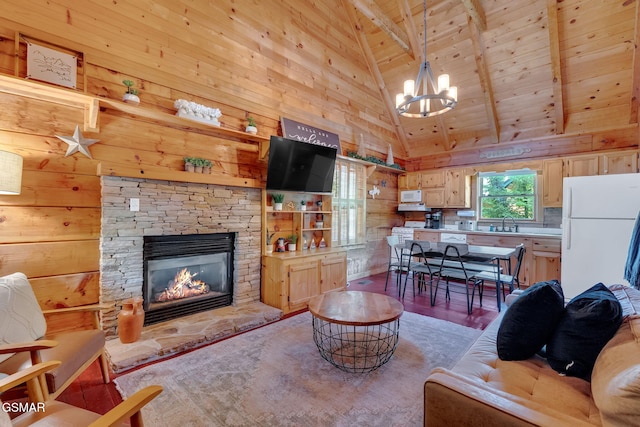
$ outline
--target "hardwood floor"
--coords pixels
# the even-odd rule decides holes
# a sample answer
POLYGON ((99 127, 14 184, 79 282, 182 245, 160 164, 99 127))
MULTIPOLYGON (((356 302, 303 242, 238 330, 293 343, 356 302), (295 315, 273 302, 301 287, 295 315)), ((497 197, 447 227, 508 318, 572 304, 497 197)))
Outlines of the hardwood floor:
MULTIPOLYGON (((376 275, 351 281, 348 290, 383 293, 396 298, 403 302, 406 311, 449 321, 462 325, 478 329, 484 329, 498 314, 494 288, 486 288, 483 300, 483 307, 479 307, 478 296, 476 295, 472 314, 467 314, 466 295, 458 293, 451 293, 451 301, 445 301, 445 294, 442 288, 438 292, 436 304, 431 308, 428 290, 420 294, 416 291, 416 297, 413 296, 410 277, 408 282, 406 294, 404 299, 399 298, 395 272, 390 274, 387 291, 384 290, 386 273, 376 275)), ((98 364, 94 363, 64 392, 59 396, 59 400, 103 414, 121 402, 121 397, 113 382, 103 385, 98 364)), ((405 275, 402 275, 402 282, 404 286, 405 275)), ((112 375, 112 379, 117 376, 112 375)))

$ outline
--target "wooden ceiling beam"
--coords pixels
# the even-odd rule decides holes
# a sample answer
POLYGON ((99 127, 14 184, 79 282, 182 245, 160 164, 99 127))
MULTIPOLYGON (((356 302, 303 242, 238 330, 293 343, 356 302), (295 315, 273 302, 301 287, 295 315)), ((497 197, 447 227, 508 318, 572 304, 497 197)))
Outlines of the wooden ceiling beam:
POLYGON ((395 101, 390 95, 376 61, 373 53, 367 41, 361 25, 355 12, 349 3, 352 0, 343 0, 343 4, 345 8, 350 24, 365 58, 366 63, 375 82, 379 89, 385 105, 395 129, 395 133, 405 152, 408 153, 408 142, 395 109, 395 101))
POLYGON ((407 34, 391 19, 381 10, 374 0, 349 0, 352 5, 375 25, 387 34, 413 59, 415 59, 415 54, 407 34))
POLYGON ((468 15, 469 15, 474 23, 479 29, 481 31, 486 31, 487 29, 486 16, 483 8, 479 1, 480 0, 461 0, 462 4, 464 5, 467 10, 468 15))
POLYGON ((557 7, 557 0, 547 0, 548 29, 549 35, 549 46, 553 80, 552 84, 553 90, 555 119, 556 127, 556 134, 562 134, 565 132, 564 121, 564 104, 563 87, 562 68, 560 52, 559 31, 557 7))
POLYGON ((470 32, 470 36, 474 49, 476 66, 478 71, 478 75, 482 92, 485 100, 485 108, 487 113, 489 133, 492 137, 495 143, 500 143, 500 127, 492 83, 485 57, 485 48, 480 29, 473 21, 471 15, 468 20, 468 27, 470 32))

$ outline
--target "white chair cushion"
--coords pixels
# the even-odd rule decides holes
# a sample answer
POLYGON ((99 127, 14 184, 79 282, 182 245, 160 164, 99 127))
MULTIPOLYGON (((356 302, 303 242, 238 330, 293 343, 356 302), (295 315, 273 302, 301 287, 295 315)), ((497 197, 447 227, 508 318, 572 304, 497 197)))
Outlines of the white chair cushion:
MULTIPOLYGON (((46 322, 31 286, 26 276, 19 272, 6 276, 0 277, 0 344, 8 344, 32 341, 43 337, 46 331, 46 322)), ((13 355, 12 354, 0 355, 0 363, 13 355)))

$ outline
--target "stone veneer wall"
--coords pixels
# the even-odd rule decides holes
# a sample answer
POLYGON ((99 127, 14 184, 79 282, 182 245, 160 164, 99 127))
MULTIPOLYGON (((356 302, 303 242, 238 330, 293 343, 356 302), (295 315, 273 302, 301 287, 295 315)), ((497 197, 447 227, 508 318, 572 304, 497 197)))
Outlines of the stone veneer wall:
POLYGON ((102 314, 102 327, 110 338, 116 335, 117 315, 122 306, 122 300, 142 295, 143 273, 143 235, 174 235, 236 232, 233 305, 239 305, 260 301, 261 237, 261 191, 257 189, 190 183, 109 177, 105 176, 102 180, 102 225, 100 246, 101 250, 100 271, 101 303, 114 306, 114 310, 102 314), (139 198, 140 210, 132 213, 129 208, 131 198, 139 198))

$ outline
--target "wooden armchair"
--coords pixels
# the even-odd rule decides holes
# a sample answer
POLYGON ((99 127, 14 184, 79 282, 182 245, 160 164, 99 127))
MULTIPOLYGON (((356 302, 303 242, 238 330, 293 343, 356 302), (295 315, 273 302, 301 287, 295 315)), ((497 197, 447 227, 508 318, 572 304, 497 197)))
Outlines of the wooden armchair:
POLYGON ((49 399, 48 393, 40 387, 39 378, 48 371, 59 368, 62 363, 58 361, 51 361, 34 365, 10 376, 0 379, 0 394, 26 382, 29 392, 39 396, 30 395, 30 400, 36 402, 27 407, 27 411, 11 420, 8 414, 14 407, 11 403, 1 404, 5 410, 0 411, 0 425, 16 427, 36 426, 61 426, 65 425, 99 427, 127 425, 134 427, 143 427, 141 408, 162 392, 162 387, 156 385, 143 388, 108 412, 102 415, 61 402, 49 399), (127 420, 131 424, 126 424, 127 420))
MULTIPOLYGON (((108 364, 104 350, 105 340, 105 333, 99 329, 98 312, 107 307, 98 305, 42 311, 26 276, 22 272, 0 277, 0 372, 7 374, 14 374, 38 363, 55 360, 62 362, 58 366, 45 372, 40 379, 42 388, 54 399, 80 375, 90 364, 99 359, 104 383, 110 382, 108 364), (75 311, 89 311, 94 313, 94 329, 47 334, 44 314, 51 314, 55 312, 68 313, 75 311)), ((17 395, 14 391, 13 396, 17 395)))

